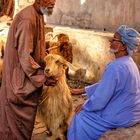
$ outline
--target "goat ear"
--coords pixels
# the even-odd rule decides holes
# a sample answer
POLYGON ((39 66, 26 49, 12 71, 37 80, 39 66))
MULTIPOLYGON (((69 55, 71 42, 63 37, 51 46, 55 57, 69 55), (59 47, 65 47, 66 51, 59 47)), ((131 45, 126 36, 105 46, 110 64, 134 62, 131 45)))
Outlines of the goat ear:
POLYGON ((44 60, 46 62, 47 55, 46 57, 45 55, 44 60))
POLYGON ((66 70, 68 67, 66 64, 63 64, 63 68, 66 70))
POLYGON ((71 70, 76 71, 78 68, 70 63, 71 62, 66 61, 65 59, 61 57, 60 60, 60 61, 63 65, 63 66, 67 67, 66 66, 70 68, 71 70))

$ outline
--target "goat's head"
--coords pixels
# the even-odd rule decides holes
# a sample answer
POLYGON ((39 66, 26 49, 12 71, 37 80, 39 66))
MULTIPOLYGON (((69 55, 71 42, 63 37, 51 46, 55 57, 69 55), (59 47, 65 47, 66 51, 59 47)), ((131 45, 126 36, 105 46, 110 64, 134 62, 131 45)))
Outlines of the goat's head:
POLYGON ((63 75, 65 73, 65 69, 67 69, 67 67, 68 67, 73 70, 75 71, 77 68, 63 58, 62 57, 62 56, 54 54, 48 54, 44 59, 44 60, 46 64, 45 70, 44 71, 45 75, 49 77, 51 76, 55 77, 59 77, 63 75))

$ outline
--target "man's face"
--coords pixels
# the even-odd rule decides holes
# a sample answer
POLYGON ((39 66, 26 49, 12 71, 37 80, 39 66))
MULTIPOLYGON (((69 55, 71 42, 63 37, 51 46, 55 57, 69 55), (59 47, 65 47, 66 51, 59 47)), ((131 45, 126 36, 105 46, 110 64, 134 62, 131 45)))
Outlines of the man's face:
POLYGON ((40 8, 42 13, 49 16, 52 15, 54 6, 55 4, 55 0, 42 0, 41 7, 40 8))
POLYGON ((123 45, 123 43, 120 36, 116 31, 114 34, 113 40, 112 38, 110 41, 110 49, 116 50, 117 53, 121 48, 123 45))

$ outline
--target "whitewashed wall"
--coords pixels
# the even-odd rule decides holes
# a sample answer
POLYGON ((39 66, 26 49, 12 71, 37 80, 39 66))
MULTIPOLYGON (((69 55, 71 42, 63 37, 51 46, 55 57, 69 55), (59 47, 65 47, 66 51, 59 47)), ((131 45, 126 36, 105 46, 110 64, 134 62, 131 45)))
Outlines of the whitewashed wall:
POLYGON ((49 24, 50 23, 57 24, 69 26, 76 26, 82 28, 93 28, 101 30, 110 30, 114 31, 118 26, 122 24, 126 24, 130 26, 135 28, 140 31, 140 13, 139 15, 140 7, 140 0, 56 0, 55 12, 53 16, 48 19, 49 24), (81 2, 83 1, 84 3, 81 2))
MULTIPOLYGON (((53 15, 49 18, 48 19, 48 23, 50 23, 58 25, 75 26, 81 28, 89 28, 103 30, 115 30, 118 26, 122 24, 126 24, 130 26, 135 28, 140 31, 140 13, 139 15, 140 7, 140 0, 56 0, 56 3, 53 15)), ((19 3, 18 4, 20 8, 22 8, 34 2, 34 0, 14 0, 19 3)))

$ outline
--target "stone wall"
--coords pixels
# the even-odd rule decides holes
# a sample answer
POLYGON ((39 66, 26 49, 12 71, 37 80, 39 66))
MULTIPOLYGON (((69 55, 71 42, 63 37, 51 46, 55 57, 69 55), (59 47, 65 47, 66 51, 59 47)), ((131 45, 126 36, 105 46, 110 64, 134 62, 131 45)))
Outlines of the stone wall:
MULTIPOLYGON (((140 16, 139 12, 140 8, 140 1, 138 0, 56 0, 56 4, 55 6, 53 15, 51 17, 47 18, 48 23, 58 25, 75 26, 79 28, 90 29, 94 29, 114 31, 116 28, 122 24, 126 24, 130 26, 135 28, 140 31, 140 16)), ((34 2, 34 0, 16 0, 17 6, 18 4, 20 8, 22 8, 34 2)))
POLYGON ((48 17, 48 22, 51 23, 61 25, 72 26, 76 26, 80 28, 92 28, 102 30, 110 30, 114 31, 118 26, 122 24, 126 24, 130 26, 135 28, 140 31, 140 16, 139 12, 140 8, 140 1, 138 0, 89 0, 56 0, 55 10, 53 16, 49 18, 48 17), (82 4, 81 3, 82 1, 86 1, 82 4))

